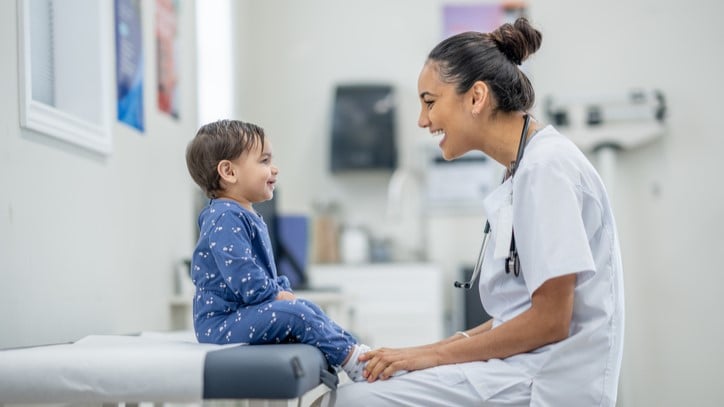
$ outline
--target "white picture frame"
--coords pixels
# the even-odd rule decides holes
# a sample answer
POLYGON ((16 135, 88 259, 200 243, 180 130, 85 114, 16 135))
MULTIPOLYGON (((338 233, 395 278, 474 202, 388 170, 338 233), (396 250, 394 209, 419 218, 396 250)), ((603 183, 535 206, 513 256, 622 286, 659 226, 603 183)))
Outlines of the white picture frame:
POLYGON ((113 17, 112 1, 82 0, 17 0, 18 18, 18 53, 20 126, 44 134, 104 155, 110 154, 112 150, 111 116, 112 112, 112 71, 113 49, 112 43, 113 17))

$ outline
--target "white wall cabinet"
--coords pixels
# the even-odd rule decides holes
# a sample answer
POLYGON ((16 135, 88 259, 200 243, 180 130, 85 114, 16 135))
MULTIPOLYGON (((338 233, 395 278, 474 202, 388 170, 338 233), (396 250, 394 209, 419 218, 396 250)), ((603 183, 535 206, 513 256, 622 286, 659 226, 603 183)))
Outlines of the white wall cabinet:
POLYGON ((361 341, 373 347, 399 347, 417 345, 433 342, 442 338, 444 334, 444 323, 442 271, 437 265, 423 263, 382 263, 378 264, 346 265, 311 265, 308 269, 311 288, 338 288, 345 296, 353 314, 349 322, 340 321, 344 326, 358 336, 361 341))

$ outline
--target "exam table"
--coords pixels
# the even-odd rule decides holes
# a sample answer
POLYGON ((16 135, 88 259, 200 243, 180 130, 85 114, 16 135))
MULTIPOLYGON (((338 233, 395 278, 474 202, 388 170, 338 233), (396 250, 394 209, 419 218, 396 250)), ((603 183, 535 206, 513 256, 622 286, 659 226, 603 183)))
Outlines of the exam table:
POLYGON ((190 403, 216 399, 233 400, 249 399, 284 400, 302 406, 302 396, 311 390, 323 387, 335 389, 339 381, 336 371, 327 364, 321 352, 313 346, 301 344, 247 345, 222 345, 198 344, 189 333, 151 333, 135 335, 92 335, 71 343, 0 350, 0 404, 57 403, 104 403, 175 402, 190 403))

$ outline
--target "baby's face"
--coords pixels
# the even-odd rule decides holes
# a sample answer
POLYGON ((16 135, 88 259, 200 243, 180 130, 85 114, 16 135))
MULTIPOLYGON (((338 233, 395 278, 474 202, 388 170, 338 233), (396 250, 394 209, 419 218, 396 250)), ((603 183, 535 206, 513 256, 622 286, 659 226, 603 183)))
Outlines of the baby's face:
POLYGON ((232 162, 234 169, 238 174, 236 178, 237 182, 230 186, 230 191, 236 196, 251 204, 268 200, 272 198, 279 169, 273 164, 272 145, 267 137, 263 146, 259 143, 255 144, 252 149, 244 153, 232 162))

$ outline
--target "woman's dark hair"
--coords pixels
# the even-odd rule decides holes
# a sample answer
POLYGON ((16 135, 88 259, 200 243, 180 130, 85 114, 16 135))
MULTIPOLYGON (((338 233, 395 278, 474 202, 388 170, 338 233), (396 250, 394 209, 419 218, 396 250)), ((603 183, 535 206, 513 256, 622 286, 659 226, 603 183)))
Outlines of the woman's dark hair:
POLYGON ((490 33, 466 32, 445 39, 434 48, 428 56, 428 60, 438 62, 439 74, 443 82, 455 84, 458 93, 463 93, 469 90, 476 81, 484 81, 491 89, 497 104, 495 109, 503 112, 526 111, 532 107, 535 99, 535 93, 531 83, 518 66, 540 48, 543 35, 531 26, 527 19, 520 17, 512 24, 506 23, 490 33))
POLYGON ((218 163, 223 160, 233 160, 241 156, 245 152, 250 151, 258 142, 263 149, 264 143, 264 130, 259 126, 237 120, 221 120, 201 126, 195 137, 188 145, 186 151, 186 160, 188 171, 193 179, 209 198, 216 198, 216 193, 221 190, 220 177, 217 170, 218 163))

